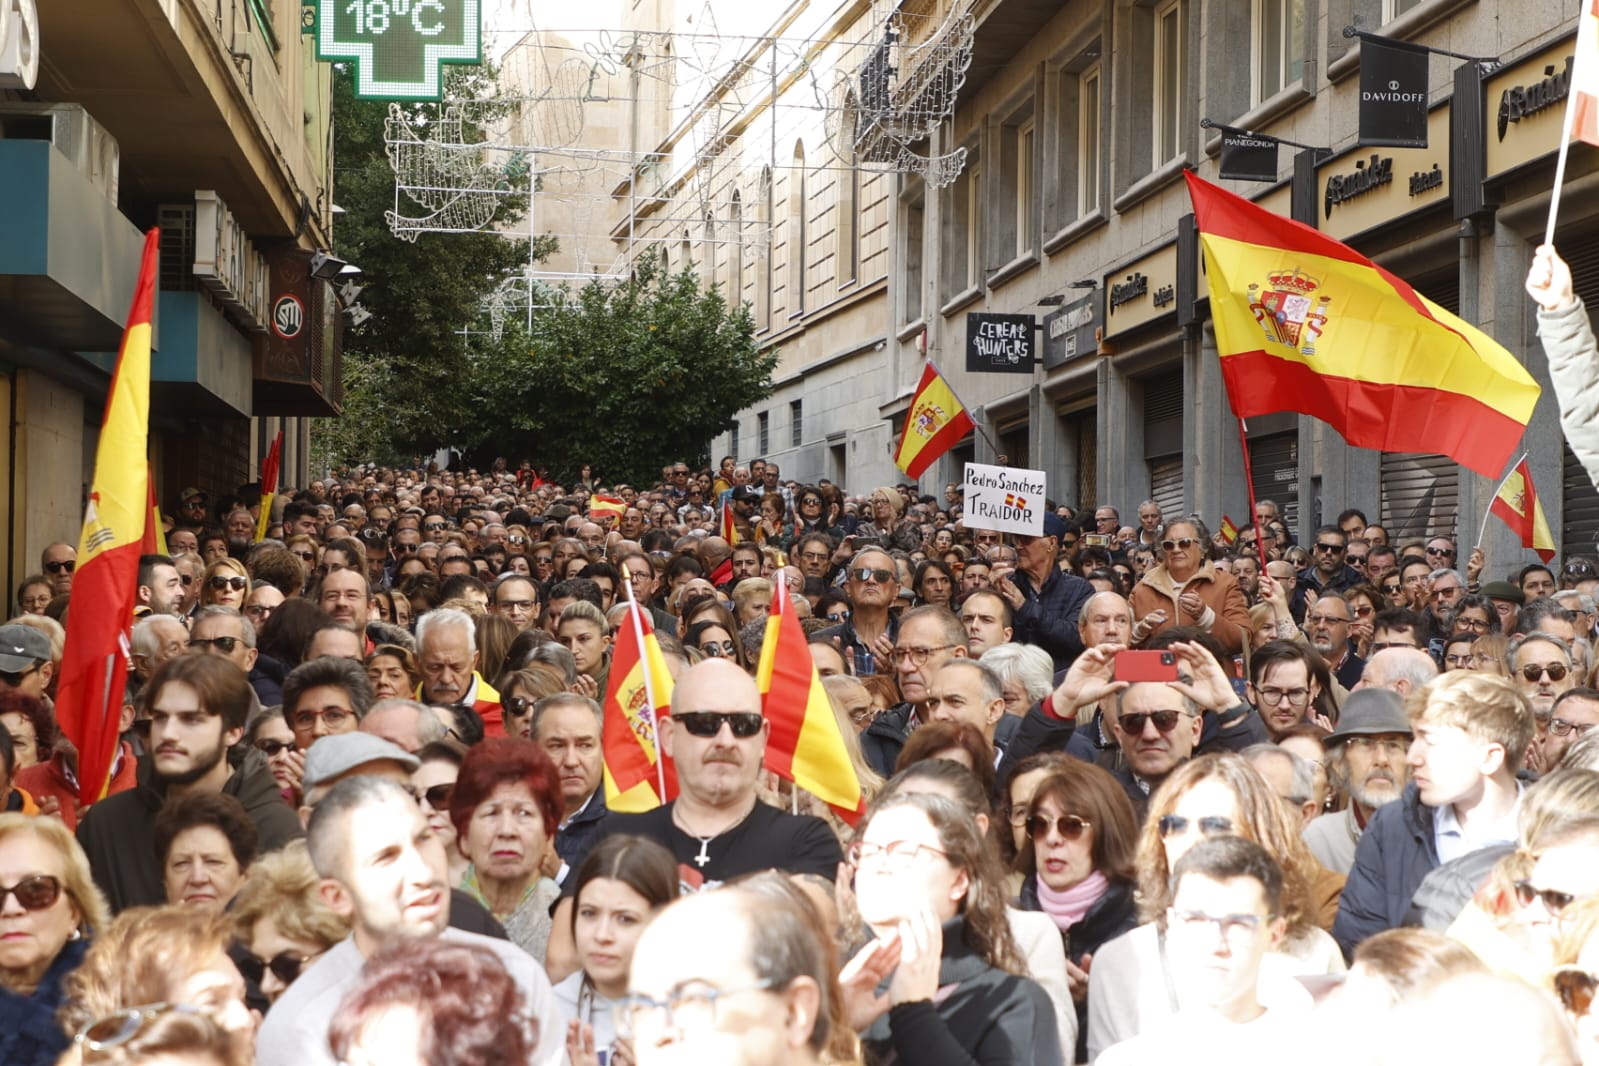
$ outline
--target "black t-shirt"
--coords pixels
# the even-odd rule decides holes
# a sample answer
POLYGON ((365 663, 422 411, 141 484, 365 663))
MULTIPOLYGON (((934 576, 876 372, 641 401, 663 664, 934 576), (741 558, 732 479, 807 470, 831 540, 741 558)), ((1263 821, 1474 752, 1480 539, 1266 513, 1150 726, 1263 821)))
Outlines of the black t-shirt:
MULTIPOLYGON (((620 833, 642 837, 664 845, 678 859, 680 879, 686 891, 695 891, 753 872, 775 869, 788 873, 814 873, 833 881, 843 856, 840 843, 825 821, 813 816, 792 814, 758 801, 750 814, 741 824, 703 844, 704 864, 697 862, 703 850, 700 838, 685 833, 673 822, 671 804, 638 814, 611 812, 596 840, 620 833)), ((568 877, 563 895, 569 895, 576 878, 568 877)), ((574 868, 581 866, 581 859, 572 862, 574 868)))

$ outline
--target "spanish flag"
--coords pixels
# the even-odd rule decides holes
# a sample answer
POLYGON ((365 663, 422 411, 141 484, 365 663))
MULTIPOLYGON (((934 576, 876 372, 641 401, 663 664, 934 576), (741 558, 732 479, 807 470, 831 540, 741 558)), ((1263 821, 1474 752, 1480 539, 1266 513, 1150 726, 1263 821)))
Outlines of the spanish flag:
POLYGON ((939 458, 950 450, 967 434, 974 430, 975 424, 961 403, 930 359, 926 365, 906 416, 904 426, 894 459, 896 467, 912 478, 918 478, 939 458))
POLYGON ((281 428, 276 435, 263 462, 261 478, 261 498, 255 540, 259 542, 264 539, 269 525, 272 504, 279 480, 281 457, 281 451, 284 435, 281 428))
POLYGON ((55 707, 60 727, 78 751, 79 800, 85 806, 103 798, 119 743, 118 732, 126 677, 139 561, 150 513, 149 469, 146 457, 148 439, 152 317, 158 265, 159 229, 148 230, 133 301, 108 396, 97 449, 95 472, 82 526, 73 591, 74 609, 69 611, 55 707))
POLYGON ((729 496, 724 499, 720 509, 719 526, 720 536, 731 546, 736 546, 741 542, 734 519, 731 497, 729 496))
POLYGON ((764 761, 766 768, 829 804, 848 824, 855 825, 866 807, 859 780, 844 744, 837 715, 817 673, 802 630, 794 614, 783 579, 778 578, 756 676, 770 730, 764 761))
POLYGON ((1225 542, 1229 545, 1235 544, 1239 532, 1238 528, 1228 515, 1224 514, 1221 520, 1219 531, 1225 542))
POLYGON ((1189 173, 1187 179, 1205 256, 1212 314, 1226 386, 1234 412, 1240 419, 1290 410, 1323 419, 1352 445, 1384 451, 1442 453, 1488 478, 1505 467, 1533 413, 1541 389, 1523 366, 1493 339, 1416 292, 1410 285, 1331 237, 1277 215, 1189 173))
POLYGON ((588 509, 590 519, 597 522, 604 518, 617 519, 625 512, 626 504, 622 499, 608 495, 592 494, 589 501, 588 509))
POLYGON ((1590 144, 1599 145, 1599 0, 1583 0, 1574 55, 1574 68, 1567 102, 1571 135, 1590 144))
POLYGON ((1555 543, 1533 484, 1527 458, 1525 453, 1501 483, 1490 506, 1490 512, 1499 517, 1518 535, 1524 548, 1532 549, 1546 565, 1557 553, 1555 543))
POLYGON ((623 585, 628 591, 628 617, 622 622, 612 655, 604 707, 602 738, 603 776, 607 806, 613 810, 634 813, 650 810, 675 797, 677 790, 674 769, 657 747, 659 717, 669 714, 673 682, 653 630, 649 612, 631 598, 631 579, 624 573, 623 585))

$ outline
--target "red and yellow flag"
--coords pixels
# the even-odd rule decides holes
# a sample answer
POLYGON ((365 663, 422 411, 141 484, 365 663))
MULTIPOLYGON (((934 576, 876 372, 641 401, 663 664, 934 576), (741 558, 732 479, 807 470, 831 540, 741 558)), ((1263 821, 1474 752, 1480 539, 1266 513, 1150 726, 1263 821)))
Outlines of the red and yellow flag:
POLYGON ((1574 67, 1568 99, 1570 131, 1573 136, 1590 144, 1599 145, 1599 0, 1583 0, 1574 55, 1574 67))
POLYGON ((852 826, 864 814, 865 805, 859 780, 843 740, 838 719, 816 671, 803 632, 793 612, 783 580, 778 579, 757 669, 757 683, 762 696, 763 714, 771 725, 764 762, 768 769, 827 803, 852 826))
POLYGON ((1221 520, 1219 531, 1225 541, 1229 545, 1235 543, 1239 532, 1238 528, 1228 515, 1224 514, 1221 520))
POLYGON ((1527 457, 1523 456, 1501 483, 1490 506, 1490 512, 1499 517, 1518 535, 1524 548, 1532 549, 1546 565, 1557 553, 1555 542, 1533 484, 1527 457))
POLYGON ((607 806, 613 810, 634 813, 650 810, 676 797, 677 789, 674 768, 657 746, 659 717, 669 714, 673 682, 653 630, 649 612, 631 599, 631 580, 624 575, 623 585, 629 590, 628 617, 621 624, 613 650, 605 701, 602 737, 603 773, 607 806))
POLYGON ((589 518, 597 522, 603 518, 619 519, 625 511, 626 505, 622 499, 608 495, 592 494, 589 501, 589 518))
POLYGON ((911 403, 894 459, 895 465, 910 477, 918 478, 939 458, 946 453, 975 428, 975 424, 961 403, 933 363, 929 359, 911 403))
POLYGON ((731 546, 736 546, 740 541, 732 510, 731 496, 724 498, 721 508, 719 521, 720 529, 720 535, 731 546))
POLYGON ((1290 410, 1323 419, 1353 445, 1385 451, 1442 453, 1486 477, 1503 469, 1523 435, 1541 390, 1519 361, 1490 337, 1416 292, 1410 285, 1343 244, 1311 228, 1279 216, 1191 174, 1186 175, 1205 254, 1212 316, 1230 403, 1240 419, 1290 410))
POLYGON ((264 539, 270 522, 270 514, 279 479, 281 458, 281 451, 284 435, 281 428, 276 435, 263 462, 261 477, 261 498, 255 539, 258 542, 264 539))
POLYGON ((97 449, 95 471, 82 528, 73 587, 73 602, 80 607, 68 612, 66 640, 56 699, 56 714, 62 730, 78 750, 79 799, 85 806, 103 798, 119 743, 118 733, 126 676, 139 561, 150 513, 149 472, 147 461, 151 357, 151 322, 158 267, 159 229, 151 228, 146 237, 137 284, 107 402, 97 449))
POLYGON ((141 542, 141 554, 153 554, 168 555, 169 551, 159 510, 156 500, 155 487, 155 479, 152 466, 147 465, 147 486, 148 510, 144 535, 141 542))

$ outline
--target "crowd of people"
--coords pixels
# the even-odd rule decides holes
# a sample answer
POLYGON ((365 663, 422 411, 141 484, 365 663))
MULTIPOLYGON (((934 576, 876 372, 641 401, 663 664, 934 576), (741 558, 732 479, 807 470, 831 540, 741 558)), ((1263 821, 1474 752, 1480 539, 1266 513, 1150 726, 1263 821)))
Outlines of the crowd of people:
POLYGON ((1376 1062, 1457 1046, 1468 1057, 1514 1030, 1521 1059, 1599 1065, 1599 1025, 1589 1012, 1599 971, 1599 669, 1593 649, 1599 569, 1584 555, 1498 573, 1443 531, 1401 538, 1350 509, 1301 544, 1270 500, 1234 541, 1154 504, 1051 510, 1039 535, 1004 535, 964 523, 958 485, 935 497, 890 484, 859 496, 725 458, 714 471, 675 462, 652 485, 609 484, 586 471, 565 487, 522 470, 348 469, 285 495, 262 540, 246 501, 184 491, 164 555, 142 558, 121 740, 105 799, 80 807, 76 753, 57 725, 51 698, 72 599, 73 547, 51 544, 0 641, 0 1062, 49 1063, 319 1064, 1062 1063, 1359 1055, 1376 1062), (864 791, 858 825, 762 768, 769 727, 754 677, 776 584, 790 596, 864 791), (675 774, 676 799, 643 814, 607 810, 602 732, 612 643, 632 604, 648 613, 676 683, 657 739, 675 774))

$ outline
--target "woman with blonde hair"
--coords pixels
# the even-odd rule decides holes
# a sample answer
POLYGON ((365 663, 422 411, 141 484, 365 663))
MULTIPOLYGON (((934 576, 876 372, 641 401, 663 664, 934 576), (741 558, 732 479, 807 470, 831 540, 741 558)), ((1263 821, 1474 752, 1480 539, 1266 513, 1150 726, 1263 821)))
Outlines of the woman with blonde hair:
POLYGON ((201 577, 200 606, 226 606, 240 611, 250 588, 250 578, 243 563, 227 557, 216 560, 206 567, 201 577))
POLYGON ((167 905, 126 909, 95 937, 81 965, 67 980, 66 999, 58 1016, 66 1029, 73 1032, 119 1013, 150 1004, 179 1003, 197 1007, 232 1037, 241 1054, 247 1054, 254 1037, 255 1019, 245 1003, 245 982, 227 952, 234 926, 231 916, 212 908, 167 905))
POLYGON ((303 841, 296 841, 261 858, 252 866, 249 878, 236 897, 229 913, 238 947, 232 958, 246 980, 259 988, 269 1002, 274 1002, 300 974, 304 967, 349 935, 349 919, 334 912, 322 898, 319 879, 303 841))
POLYGON ((1501 633, 1491 633, 1477 638, 1471 647, 1474 658, 1474 670, 1494 674, 1498 676, 1509 676, 1509 647, 1508 638, 1501 633))
POLYGON ((0 940, 0 1061, 10 1066, 52 1066, 67 1043, 71 1030, 64 1030, 55 1018, 69 977, 83 962, 92 936, 110 923, 107 903, 92 881, 86 857, 70 831, 56 818, 0 813, 0 883, 10 886, 0 903, 6 937, 0 940))
POLYGON ((1111 1045, 1130 1038, 1181 1008, 1168 991, 1164 950, 1165 916, 1171 901, 1170 870, 1196 841, 1209 836, 1236 835, 1260 845, 1278 860, 1283 872, 1282 915, 1288 925, 1281 945, 1267 953, 1261 969, 1261 1002, 1308 1005, 1308 994, 1295 978, 1343 972, 1346 967, 1340 950, 1325 928, 1335 916, 1343 878, 1320 867, 1301 838, 1298 826, 1268 782, 1240 755, 1226 753, 1200 756, 1174 769, 1152 797, 1136 851, 1137 895, 1143 924, 1103 946, 1090 971, 1088 1056, 1093 1059, 1111 1045))

